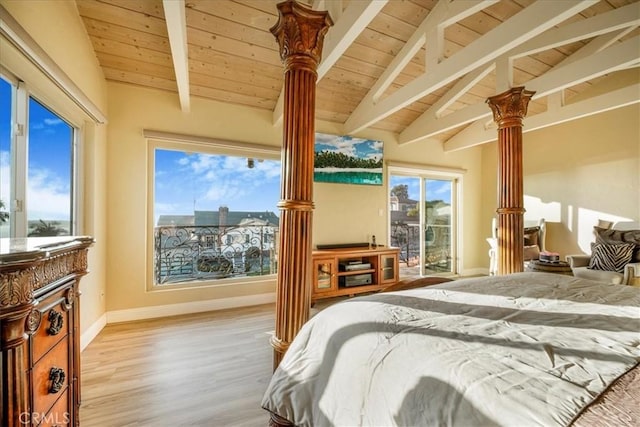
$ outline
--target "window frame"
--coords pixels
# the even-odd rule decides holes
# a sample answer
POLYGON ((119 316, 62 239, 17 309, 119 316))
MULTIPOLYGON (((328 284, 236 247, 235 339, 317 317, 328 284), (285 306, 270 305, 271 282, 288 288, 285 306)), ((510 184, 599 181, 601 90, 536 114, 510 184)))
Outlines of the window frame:
POLYGON ((196 280, 188 282, 156 284, 154 277, 154 239, 155 222, 154 218, 155 200, 155 149, 180 151, 213 155, 222 155, 282 161, 281 146, 272 146, 228 140, 164 132, 144 129, 143 133, 147 143, 147 213, 146 228, 147 226, 146 286, 146 291, 169 291, 182 289, 207 288, 259 283, 276 283, 277 274, 224 278, 209 280, 196 280))
MULTIPOLYGON (((451 223, 452 237, 451 235, 452 272, 438 273, 434 275, 458 275, 463 264, 462 259, 463 255, 461 250, 462 222, 459 215, 462 211, 463 179, 466 170, 462 169, 438 166, 388 162, 386 170, 387 194, 388 198, 391 190, 391 175, 414 177, 420 179, 420 198, 421 202, 425 200, 425 191, 424 184, 426 179, 441 180, 448 180, 452 182, 451 194, 452 206, 451 223)), ((420 232, 419 241, 425 242, 424 203, 420 203, 419 217, 420 221, 420 232)), ((421 242, 420 252, 420 266, 421 276, 424 272, 424 246, 421 242)), ((386 227, 390 227, 391 219, 391 212, 389 208, 386 227)), ((390 240, 391 230, 387 231, 387 239, 390 240)))
POLYGON ((27 197, 29 165, 28 161, 29 139, 29 104, 32 99, 63 121, 71 128, 72 134, 70 152, 71 158, 70 189, 70 212, 69 235, 76 235, 81 234, 80 211, 80 199, 79 184, 81 175, 79 158, 82 132, 83 128, 65 114, 61 112, 61 108, 57 108, 50 103, 37 91, 32 90, 28 84, 18 78, 4 67, 0 66, 0 77, 12 86, 11 94, 10 177, 10 184, 9 199, 6 204, 10 213, 9 224, 9 238, 27 238, 29 231, 28 220, 29 201, 27 197))

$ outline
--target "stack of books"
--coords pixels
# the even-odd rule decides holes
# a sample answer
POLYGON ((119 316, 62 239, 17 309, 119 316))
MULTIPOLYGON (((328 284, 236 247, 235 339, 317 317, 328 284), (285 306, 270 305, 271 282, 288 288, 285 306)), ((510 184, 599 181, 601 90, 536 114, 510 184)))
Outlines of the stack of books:
POLYGON ((553 263, 557 263, 560 261, 559 258, 559 253, 552 252, 546 251, 542 251, 539 255, 539 260, 545 262, 553 263))

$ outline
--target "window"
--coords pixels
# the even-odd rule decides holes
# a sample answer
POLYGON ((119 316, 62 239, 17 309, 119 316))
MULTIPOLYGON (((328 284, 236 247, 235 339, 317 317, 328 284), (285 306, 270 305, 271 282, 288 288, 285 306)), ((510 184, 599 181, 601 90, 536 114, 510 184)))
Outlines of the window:
POLYGON ((151 140, 149 153, 153 174, 153 234, 153 286, 180 284, 225 283, 233 279, 245 279, 249 277, 276 274, 276 246, 279 221, 277 204, 279 200, 280 174, 279 147, 265 148, 262 158, 253 152, 248 156, 246 150, 223 149, 212 144, 158 142, 151 140))
POLYGON ((402 167, 390 167, 389 189, 390 213, 389 221, 390 244, 400 248, 400 260, 401 274, 408 275, 418 273, 424 275, 440 273, 456 273, 456 247, 457 223, 456 219, 457 199, 461 178, 459 173, 424 170, 402 167))
POLYGON ((10 171, 11 153, 11 139, 12 135, 11 131, 12 101, 14 86, 0 77, 0 237, 10 237, 10 214, 9 214, 11 195, 11 175, 10 171))
POLYGON ((75 233, 74 196, 74 165, 76 129, 54 112, 30 95, 23 85, 15 85, 4 79, 0 78, 0 152, 0 199, 2 203, 0 210, 0 234, 4 237, 45 236, 68 235, 75 233))

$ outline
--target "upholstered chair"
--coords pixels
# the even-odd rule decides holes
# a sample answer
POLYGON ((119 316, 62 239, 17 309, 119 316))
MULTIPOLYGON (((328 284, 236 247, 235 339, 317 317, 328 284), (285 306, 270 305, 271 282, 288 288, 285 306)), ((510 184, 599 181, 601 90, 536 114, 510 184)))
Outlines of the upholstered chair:
POLYGON ((640 286, 640 222, 621 222, 615 224, 612 228, 594 227, 595 242, 591 243, 591 254, 566 255, 566 259, 572 270, 574 276, 592 280, 615 284, 640 286))
MULTIPOLYGON (((529 261, 539 259, 539 253, 545 251, 546 226, 545 219, 543 218, 536 221, 525 221, 524 236, 524 258, 525 264, 529 261)), ((497 232, 498 234, 497 218, 492 218, 492 237, 486 239, 490 246, 489 254, 490 262, 489 271, 491 275, 497 274, 497 232)))

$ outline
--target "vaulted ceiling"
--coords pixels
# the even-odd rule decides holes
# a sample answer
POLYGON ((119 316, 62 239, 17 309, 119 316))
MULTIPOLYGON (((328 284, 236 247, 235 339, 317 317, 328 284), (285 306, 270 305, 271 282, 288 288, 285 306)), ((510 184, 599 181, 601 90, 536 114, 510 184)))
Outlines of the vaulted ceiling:
MULTIPOLYGON (((445 150, 454 150, 496 139, 486 98, 518 85, 535 91, 524 127, 531 130, 640 101, 640 3, 636 0, 485 0, 302 0, 298 2, 319 10, 329 10, 334 23, 327 34, 318 73, 316 119, 343 124, 344 134, 355 134, 371 127, 396 133, 400 144, 433 138, 443 141, 445 150), (615 84, 591 97, 582 96, 600 80, 617 73, 635 74, 618 88, 615 84)), ((189 112, 191 97, 201 97, 273 111, 274 125, 281 121, 283 73, 277 42, 269 30, 277 21, 277 0, 75 0, 107 80, 175 92, 177 109, 189 112)))

